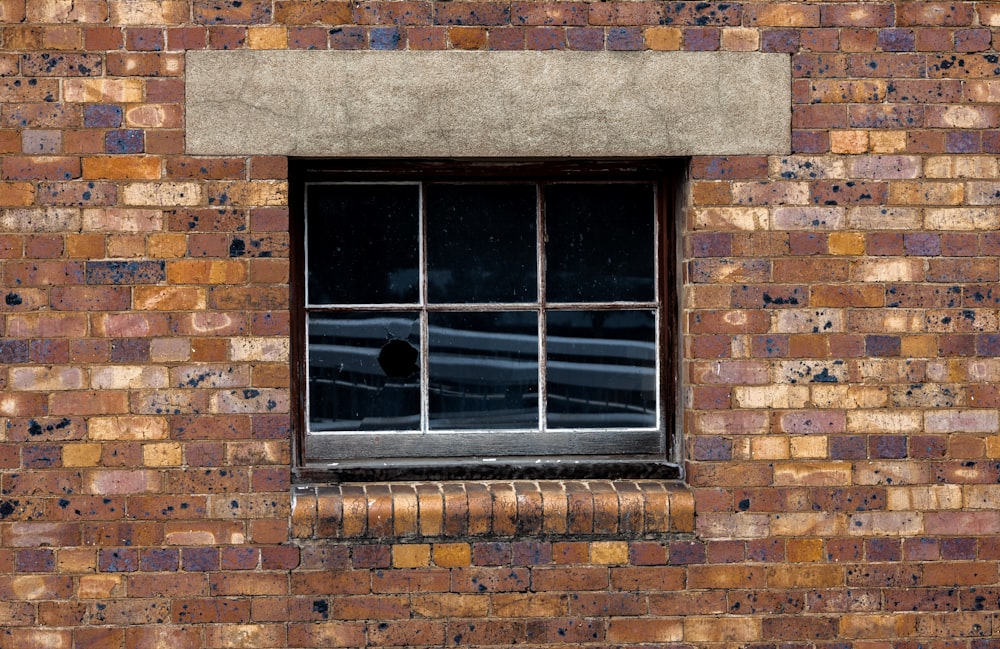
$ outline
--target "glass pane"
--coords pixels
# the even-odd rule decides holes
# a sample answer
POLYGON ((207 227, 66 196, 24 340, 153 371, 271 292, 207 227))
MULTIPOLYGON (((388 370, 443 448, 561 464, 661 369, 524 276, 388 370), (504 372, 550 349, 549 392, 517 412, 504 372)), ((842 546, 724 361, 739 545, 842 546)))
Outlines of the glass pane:
POLYGON ((547 424, 553 428, 615 428, 656 426, 656 385, 655 316, 653 311, 631 310, 627 311, 548 311, 547 316, 547 424))
POLYGON ((310 185, 307 189, 307 299, 309 304, 414 303, 418 301, 419 265, 418 227, 419 223, 419 189, 417 185, 365 184, 361 185, 310 185))
POLYGON ((538 363, 537 312, 496 312, 492 313, 429 313, 429 347, 430 396, 429 424, 432 429, 538 428, 538 363))
POLYGON ((308 419, 310 431, 359 430, 420 430, 419 314, 415 313, 383 312, 377 313, 310 314, 308 319, 309 391, 308 419))
POLYGON ((427 186, 427 219, 428 301, 440 303, 476 302, 535 302, 537 297, 536 224, 537 201, 535 185, 442 185, 427 186))
POLYGON ((655 297, 654 267, 655 247, 655 232, 654 187, 650 184, 557 184, 545 186, 545 204, 547 272, 547 301, 554 302, 616 301, 653 301, 655 297))

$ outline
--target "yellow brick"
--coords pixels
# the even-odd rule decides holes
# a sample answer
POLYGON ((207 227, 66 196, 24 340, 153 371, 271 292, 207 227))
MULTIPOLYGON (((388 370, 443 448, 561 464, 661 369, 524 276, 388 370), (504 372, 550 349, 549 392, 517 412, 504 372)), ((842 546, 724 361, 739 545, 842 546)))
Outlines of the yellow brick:
POLYGON ((25 182, 0 182, 0 206, 13 207, 25 207, 33 205, 35 198, 35 188, 33 183, 25 182))
POLYGON ((785 486, 846 486, 851 484, 852 465, 848 462, 796 462, 776 464, 774 470, 774 484, 785 486))
POLYGON ((790 441, 790 457, 797 459, 818 459, 827 457, 828 451, 828 438, 824 435, 805 435, 792 437, 790 441))
POLYGON ((68 102, 117 103, 132 103, 142 101, 144 92, 144 81, 140 79, 91 79, 75 78, 77 79, 63 79, 63 90, 64 100, 68 102))
POLYGON ((789 442, 787 438, 776 436, 767 436, 765 437, 754 438, 751 442, 751 458, 757 460, 764 460, 787 459, 789 456, 789 442))
POLYGON ((905 358, 932 358, 938 355, 938 340, 936 336, 932 335, 912 335, 901 337, 901 355, 905 358))
POLYGON ((929 182, 925 180, 919 181, 902 181, 890 183, 889 192, 889 202, 893 204, 926 205, 959 205, 963 202, 965 194, 964 184, 957 182, 929 182))
POLYGON ((647 46, 652 50, 679 50, 681 47, 681 30, 677 28, 667 27, 651 27, 644 30, 645 39, 647 46))
POLYGON ((142 257, 145 253, 145 235, 137 234, 131 234, 129 235, 109 235, 107 242, 107 249, 109 257, 120 258, 130 258, 142 257))
POLYGON ((826 512, 821 513, 809 512, 789 512, 773 515, 770 526, 770 530, 773 536, 786 537, 828 537, 842 535, 844 531, 842 522, 843 518, 839 514, 826 512))
POLYGON ((190 16, 190 0, 109 0, 111 23, 117 25, 168 25, 186 23, 190 16))
POLYGON ((756 51, 759 47, 759 30, 748 28, 723 28, 721 35, 721 49, 725 51, 756 51))
POLYGON ((777 565, 768 569, 767 582, 769 587, 777 589, 802 588, 828 588, 843 585, 844 581, 844 568, 835 565, 807 566, 777 565))
POLYGON ((871 152, 876 153, 883 154, 892 153, 900 153, 906 150, 906 131, 887 131, 873 130, 869 135, 871 152))
POLYGON ((67 444, 63 446, 62 455, 63 465, 67 467, 77 467, 96 466, 100 464, 102 448, 101 444, 67 444))
POLYGON ((858 154, 867 152, 869 144, 867 131, 853 130, 847 131, 831 131, 830 136, 831 152, 839 154, 858 154))
POLYGON ((429 544, 398 544, 393 546, 392 551, 393 566, 396 568, 409 568, 424 567, 430 565, 431 547, 429 544))
POLYGON ((268 27, 258 26, 251 26, 248 31, 248 38, 247 42, 250 49, 287 49, 287 33, 286 28, 279 26, 268 27))
POLYGON ((837 255, 863 255, 865 252, 865 238, 864 234, 856 232, 831 232, 828 238, 828 247, 830 254, 837 255))
POLYGON ((171 443, 164 443, 150 444, 143 446, 143 464, 146 466, 178 466, 183 463, 182 454, 182 446, 178 443, 169 442, 171 443))
POLYGON ((167 207, 200 205, 202 198, 202 187, 196 182, 148 182, 146 183, 132 183, 124 186, 122 198, 125 205, 167 207))
POLYGON ((128 108, 125 114, 125 122, 128 127, 139 128, 179 128, 183 126, 183 116, 180 106, 176 104, 145 104, 128 108))
POLYGON ((595 564, 606 565, 616 564, 620 565, 628 563, 629 553, 627 542, 621 541, 603 541, 592 543, 590 548, 591 562, 595 564))
POLYGON ((147 247, 148 255, 153 258, 177 258, 182 257, 186 254, 187 246, 187 236, 179 233, 165 233, 152 235, 147 240, 147 247))
POLYGON ((121 590, 122 582, 122 575, 100 574, 98 575, 86 575, 81 577, 79 581, 78 597, 82 599, 104 599, 116 595, 121 590))
POLYGON ((469 566, 471 563, 471 546, 466 543, 439 543, 433 545, 433 556, 435 565, 443 567, 456 567, 469 566))
POLYGON ((96 550, 89 548, 62 548, 58 550, 57 559, 57 568, 60 573, 95 573, 97 568, 96 550))
POLYGON ((740 643, 751 642, 761 638, 761 620, 749 617, 724 618, 716 617, 688 617, 683 620, 683 640, 687 643, 740 643))
POLYGON ((133 298, 134 308, 141 310, 159 310, 164 311, 187 310, 203 310, 206 305, 206 294, 204 289, 199 287, 186 287, 135 286, 133 290, 133 298))
POLYGON ((789 539, 786 544, 786 557, 789 562, 795 563, 814 562, 821 561, 823 558, 824 542, 820 539, 789 539))
POLYGON ((288 202, 288 183, 284 181, 221 181, 208 184, 207 191, 210 196, 218 196, 224 194, 228 197, 230 205, 241 206, 285 206, 288 202))

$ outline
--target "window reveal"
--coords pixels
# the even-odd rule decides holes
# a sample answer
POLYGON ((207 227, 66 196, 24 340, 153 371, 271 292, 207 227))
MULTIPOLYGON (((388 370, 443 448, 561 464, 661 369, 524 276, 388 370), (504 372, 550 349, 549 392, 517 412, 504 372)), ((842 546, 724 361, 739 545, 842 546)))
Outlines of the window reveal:
POLYGON ((664 377, 672 352, 665 354, 663 258, 670 257, 661 214, 664 189, 659 176, 571 174, 550 178, 505 177, 501 167, 485 177, 406 176, 399 178, 316 175, 302 184, 304 292, 301 325, 304 330, 303 413, 305 462, 335 466, 423 461, 498 462, 555 462, 597 457, 613 460, 667 457, 671 413, 664 377))

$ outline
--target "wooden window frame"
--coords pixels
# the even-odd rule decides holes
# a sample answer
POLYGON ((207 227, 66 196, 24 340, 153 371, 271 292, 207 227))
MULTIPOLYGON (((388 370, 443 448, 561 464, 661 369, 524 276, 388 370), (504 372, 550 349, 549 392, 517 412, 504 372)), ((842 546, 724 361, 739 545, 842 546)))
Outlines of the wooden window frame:
POLYGON ((357 481, 539 478, 592 479, 627 478, 680 478, 679 456, 681 422, 679 390, 679 252, 677 188, 684 181, 686 165, 679 159, 600 160, 342 159, 290 159, 289 171, 290 187, 291 285, 292 417, 296 476, 303 481, 357 481), (539 454, 500 459, 476 457, 462 458, 372 459, 345 462, 306 456, 308 390, 305 285, 305 187, 316 182, 479 181, 486 179, 533 181, 642 181, 656 183, 659 256, 657 269, 660 312, 658 337, 660 440, 658 449, 621 457, 610 455, 573 455, 570 448, 562 455, 539 454))

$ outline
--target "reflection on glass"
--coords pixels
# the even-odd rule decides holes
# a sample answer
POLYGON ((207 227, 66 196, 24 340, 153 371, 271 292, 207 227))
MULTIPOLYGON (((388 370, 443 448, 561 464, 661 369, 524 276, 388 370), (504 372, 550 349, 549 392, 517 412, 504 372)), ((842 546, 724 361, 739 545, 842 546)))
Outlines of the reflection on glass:
POLYGON ((655 333, 655 313, 647 310, 625 311, 549 311, 547 317, 547 425, 553 428, 603 428, 652 427, 656 426, 655 333))
POLYGON ((440 303, 478 302, 533 302, 536 298, 536 190, 534 185, 435 184, 427 187, 427 219, 428 301, 440 303))
POLYGON ((374 313, 310 314, 307 325, 309 357, 308 383, 309 393, 308 412, 310 431, 419 429, 420 425, 419 318, 418 313, 378 312, 374 313))
POLYGON ((538 428, 538 365, 537 312, 497 312, 493 313, 429 313, 429 425, 435 429, 538 428))
POLYGON ((655 297, 654 274, 655 253, 654 242, 654 187, 650 184, 554 184, 545 187, 547 254, 547 297, 550 302, 617 301, 652 301, 655 297))
POLYGON ((419 190, 417 185, 371 184, 318 184, 307 187, 307 300, 311 304, 414 303, 418 301, 418 253, 419 190))

